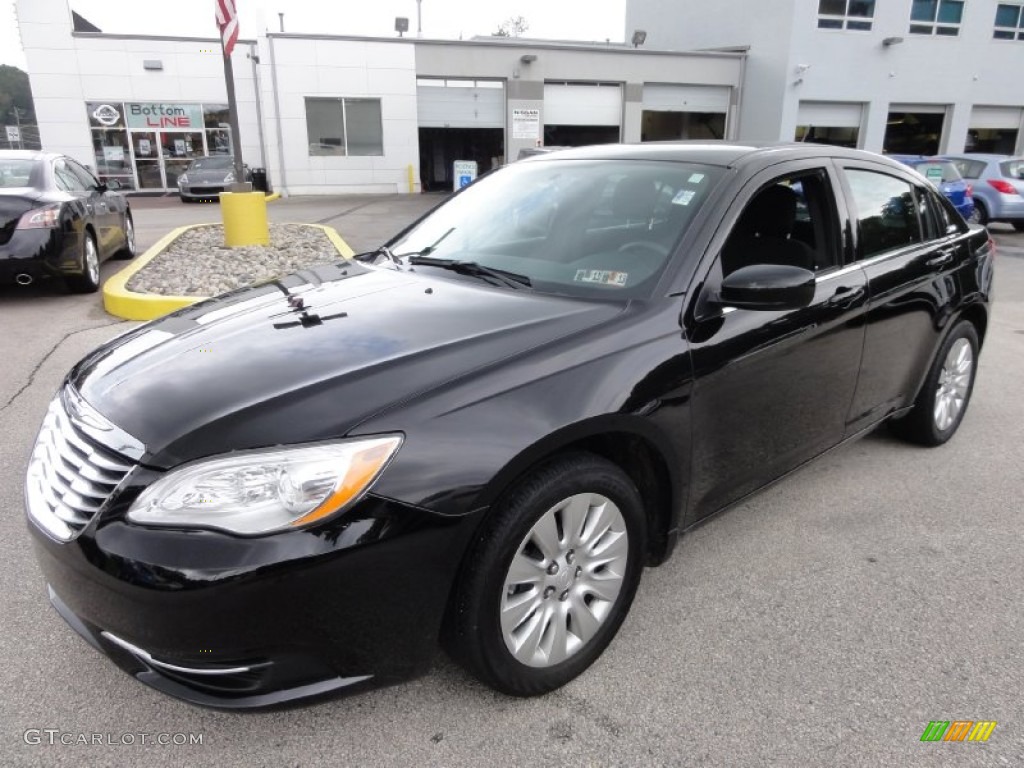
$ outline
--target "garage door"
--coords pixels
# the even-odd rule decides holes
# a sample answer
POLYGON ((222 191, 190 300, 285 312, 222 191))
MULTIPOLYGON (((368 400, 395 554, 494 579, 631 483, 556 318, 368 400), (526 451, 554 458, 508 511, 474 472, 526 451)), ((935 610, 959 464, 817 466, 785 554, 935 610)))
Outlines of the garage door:
POLYGON ((544 124, 549 125, 608 126, 619 126, 621 122, 622 108, 621 86, 617 84, 589 83, 576 84, 560 83, 546 83, 544 93, 544 124))
POLYGON ((861 128, 863 105, 859 103, 837 102, 821 102, 807 101, 800 103, 797 122, 798 126, 818 126, 844 128, 861 128))
POLYGON ((643 92, 643 109, 648 111, 675 112, 728 112, 730 97, 730 88, 718 86, 653 84, 645 84, 643 92))
POLYGON ((420 78, 417 83, 418 126, 426 128, 503 128, 505 104, 504 84, 499 81, 450 80, 420 78))
POLYGON ((977 106, 972 109, 970 128, 975 129, 1018 130, 1024 117, 1024 110, 1019 108, 999 107, 983 107, 977 106))

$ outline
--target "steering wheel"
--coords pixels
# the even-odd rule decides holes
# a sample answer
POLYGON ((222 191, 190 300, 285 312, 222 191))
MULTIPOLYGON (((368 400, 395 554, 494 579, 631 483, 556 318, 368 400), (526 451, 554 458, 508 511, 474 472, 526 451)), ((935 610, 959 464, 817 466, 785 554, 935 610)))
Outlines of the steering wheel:
POLYGON ((669 248, 661 244, 650 241, 632 241, 622 245, 617 249, 619 253, 624 253, 633 250, 645 250, 663 258, 668 256, 670 252, 669 248))

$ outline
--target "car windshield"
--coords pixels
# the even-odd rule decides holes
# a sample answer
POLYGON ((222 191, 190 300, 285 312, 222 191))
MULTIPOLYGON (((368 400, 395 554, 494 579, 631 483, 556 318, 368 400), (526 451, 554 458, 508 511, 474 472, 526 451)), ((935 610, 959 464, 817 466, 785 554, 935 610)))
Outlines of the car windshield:
MULTIPOLYGON (((649 295, 681 236, 691 224, 723 172, 721 168, 681 162, 619 160, 546 160, 510 165, 477 181, 389 245, 395 257, 428 256, 433 260, 468 262, 526 277, 535 291, 573 296, 628 299, 649 295)), ((434 268, 417 264, 413 269, 434 268)))
POLYGON ((233 159, 228 156, 217 156, 213 157, 206 157, 193 160, 188 170, 200 171, 201 170, 230 170, 233 166, 233 159))
POLYGON ((962 177, 953 162, 949 161, 924 161, 914 165, 915 169, 932 182, 937 184, 941 182, 954 182, 961 181, 962 177))
POLYGON ((30 181, 35 164, 35 160, 25 159, 0 159, 0 188, 18 188, 30 186, 30 181))
POLYGON ((1024 179, 1024 158, 1014 158, 1000 163, 1000 169, 1003 175, 1015 179, 1024 179))

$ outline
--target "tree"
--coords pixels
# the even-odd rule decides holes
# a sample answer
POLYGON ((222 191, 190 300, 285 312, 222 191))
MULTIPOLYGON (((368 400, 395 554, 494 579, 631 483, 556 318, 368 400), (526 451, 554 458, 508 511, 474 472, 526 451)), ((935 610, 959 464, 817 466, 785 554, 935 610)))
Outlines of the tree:
POLYGON ((35 122, 33 100, 29 80, 27 73, 15 67, 7 65, 0 65, 0 123, 11 124, 16 123, 14 108, 19 108, 21 121, 35 122))
POLYGON ((511 17, 500 24, 497 31, 493 35, 499 37, 521 37, 529 28, 529 24, 525 17, 521 16, 511 17))

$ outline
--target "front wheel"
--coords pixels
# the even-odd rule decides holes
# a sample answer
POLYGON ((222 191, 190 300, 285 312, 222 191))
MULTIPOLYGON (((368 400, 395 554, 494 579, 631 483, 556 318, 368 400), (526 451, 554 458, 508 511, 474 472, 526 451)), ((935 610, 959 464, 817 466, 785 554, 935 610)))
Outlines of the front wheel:
POLYGON ((640 495, 629 477, 616 465, 600 457, 582 453, 555 459, 525 478, 498 503, 491 521, 473 542, 455 595, 449 646, 454 657, 483 682, 504 693, 521 696, 541 695, 565 684, 586 670, 610 643, 627 615, 641 576, 646 545, 646 522, 640 495))
POLYGON ((899 436, 916 443, 931 446, 941 445, 950 439, 958 428, 965 414, 973 389, 979 345, 977 333, 973 324, 962 320, 950 333, 942 345, 915 404, 911 411, 901 419, 890 422, 892 430, 899 436))

